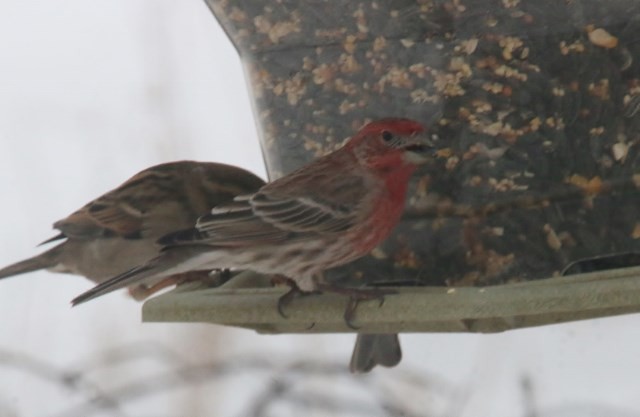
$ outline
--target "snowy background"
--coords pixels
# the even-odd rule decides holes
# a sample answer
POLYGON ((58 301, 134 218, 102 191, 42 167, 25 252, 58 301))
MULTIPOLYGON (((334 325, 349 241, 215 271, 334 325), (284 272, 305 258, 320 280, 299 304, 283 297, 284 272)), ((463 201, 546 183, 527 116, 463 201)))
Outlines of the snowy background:
MULTIPOLYGON (((375 370, 371 375, 355 377, 346 373, 354 335, 264 336, 252 332, 209 325, 140 324, 140 306, 120 292, 71 310, 69 300, 92 285, 78 277, 39 272, 0 282, 0 416, 113 416, 380 415, 492 417, 547 416, 640 416, 640 320, 636 315, 519 331, 498 335, 403 335, 404 359, 399 368, 375 370), (104 400, 99 404, 89 401, 95 396, 104 400)), ((51 224, 149 165, 180 159, 208 160, 236 164, 265 176, 243 72, 237 54, 202 0, 94 0, 34 1, 0 0, 0 265, 36 254, 35 244, 51 236, 51 224)))

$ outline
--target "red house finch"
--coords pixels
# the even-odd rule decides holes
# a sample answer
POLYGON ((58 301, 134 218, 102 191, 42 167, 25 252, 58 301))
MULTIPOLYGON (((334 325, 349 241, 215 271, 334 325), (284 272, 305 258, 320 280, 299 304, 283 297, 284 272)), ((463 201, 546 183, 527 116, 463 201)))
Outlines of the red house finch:
POLYGON ((219 205, 197 220, 194 228, 167 235, 158 241, 166 247, 159 256, 132 270, 104 282, 71 301, 75 305, 143 280, 149 282, 192 270, 231 268, 251 269, 260 273, 287 276, 303 291, 312 291, 318 287, 320 274, 326 269, 344 264, 365 255, 390 234, 402 214, 408 182, 417 164, 428 161, 435 151, 422 125, 412 120, 391 118, 371 122, 365 126, 341 148, 261 188, 254 194, 236 197, 231 203, 219 205))
MULTIPOLYGON (((156 243, 157 239, 168 233, 192 226, 198 217, 208 212, 211 207, 231 200, 237 195, 257 191, 264 183, 261 179, 249 172, 239 168, 223 164, 183 161, 154 166, 137 174, 117 188, 89 203, 66 218, 56 222, 53 226, 61 232, 44 243, 65 239, 62 243, 37 256, 0 269, 0 278, 43 269, 80 275, 98 283, 158 256, 161 246, 156 243)), ((134 298, 142 299, 164 286, 174 283, 185 276, 170 277, 156 287, 150 288, 142 281, 128 287, 134 298)), ((201 274, 190 272, 187 277, 205 277, 209 271, 199 271, 201 274)))

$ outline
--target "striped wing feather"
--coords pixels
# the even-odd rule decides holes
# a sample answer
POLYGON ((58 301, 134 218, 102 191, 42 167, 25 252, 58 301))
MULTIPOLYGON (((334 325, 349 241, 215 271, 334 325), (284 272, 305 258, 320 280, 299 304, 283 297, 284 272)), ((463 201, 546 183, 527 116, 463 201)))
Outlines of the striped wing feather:
POLYGON ((213 246, 231 247, 273 244, 287 240, 288 242, 314 239, 321 235, 339 234, 357 224, 362 214, 359 209, 366 191, 363 179, 359 176, 342 178, 340 184, 335 185, 336 175, 327 175, 328 169, 316 169, 309 171, 303 169, 295 173, 267 185, 255 194, 236 197, 233 202, 216 207, 208 214, 199 218, 194 230, 167 236, 159 241, 163 244, 205 244, 213 246), (332 181, 331 187, 326 185, 327 181, 332 181), (331 191, 323 193, 322 189, 331 191))

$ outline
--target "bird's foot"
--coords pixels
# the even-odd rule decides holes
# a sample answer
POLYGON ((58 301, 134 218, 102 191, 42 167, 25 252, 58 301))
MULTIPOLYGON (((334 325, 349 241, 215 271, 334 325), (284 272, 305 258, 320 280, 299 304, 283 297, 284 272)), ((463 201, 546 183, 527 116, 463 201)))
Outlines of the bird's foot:
POLYGON ((278 300, 277 306, 278 312, 283 318, 289 318, 284 312, 285 307, 289 305, 297 296, 305 296, 319 293, 316 291, 312 291, 310 292, 301 290, 297 284, 294 280, 281 275, 277 275, 270 278, 273 285, 285 285, 290 288, 288 292, 281 296, 278 300))
POLYGON ((353 324, 353 319, 358 305, 361 301, 378 300, 380 308, 384 303, 385 297, 387 295, 398 293, 396 291, 391 289, 373 288, 360 288, 344 287, 328 284, 318 284, 318 291, 331 292, 343 295, 348 296, 349 300, 343 316, 346 324, 350 328, 357 331, 359 328, 353 324))

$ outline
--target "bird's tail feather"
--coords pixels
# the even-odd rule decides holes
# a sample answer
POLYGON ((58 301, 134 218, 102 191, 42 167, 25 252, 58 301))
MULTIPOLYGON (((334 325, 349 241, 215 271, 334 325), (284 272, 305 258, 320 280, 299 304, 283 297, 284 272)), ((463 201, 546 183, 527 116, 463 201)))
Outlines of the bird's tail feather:
POLYGON ((72 307, 122 288, 132 285, 141 283, 148 284, 155 282, 165 277, 190 271, 196 269, 199 265, 188 261, 193 258, 196 253, 194 253, 194 248, 186 247, 180 247, 165 251, 158 256, 141 265, 105 281, 97 285, 93 288, 79 295, 71 301, 72 307))
POLYGON ((0 269, 0 279, 10 277, 16 275, 35 271, 37 270, 51 268, 57 265, 59 256, 62 250, 62 245, 58 245, 38 255, 28 259, 12 264, 0 269))
POLYGON ((402 355, 398 334, 358 334, 354 348, 350 364, 350 369, 352 373, 359 373, 368 372, 377 365, 388 367, 392 367, 397 365, 401 361, 402 355))

